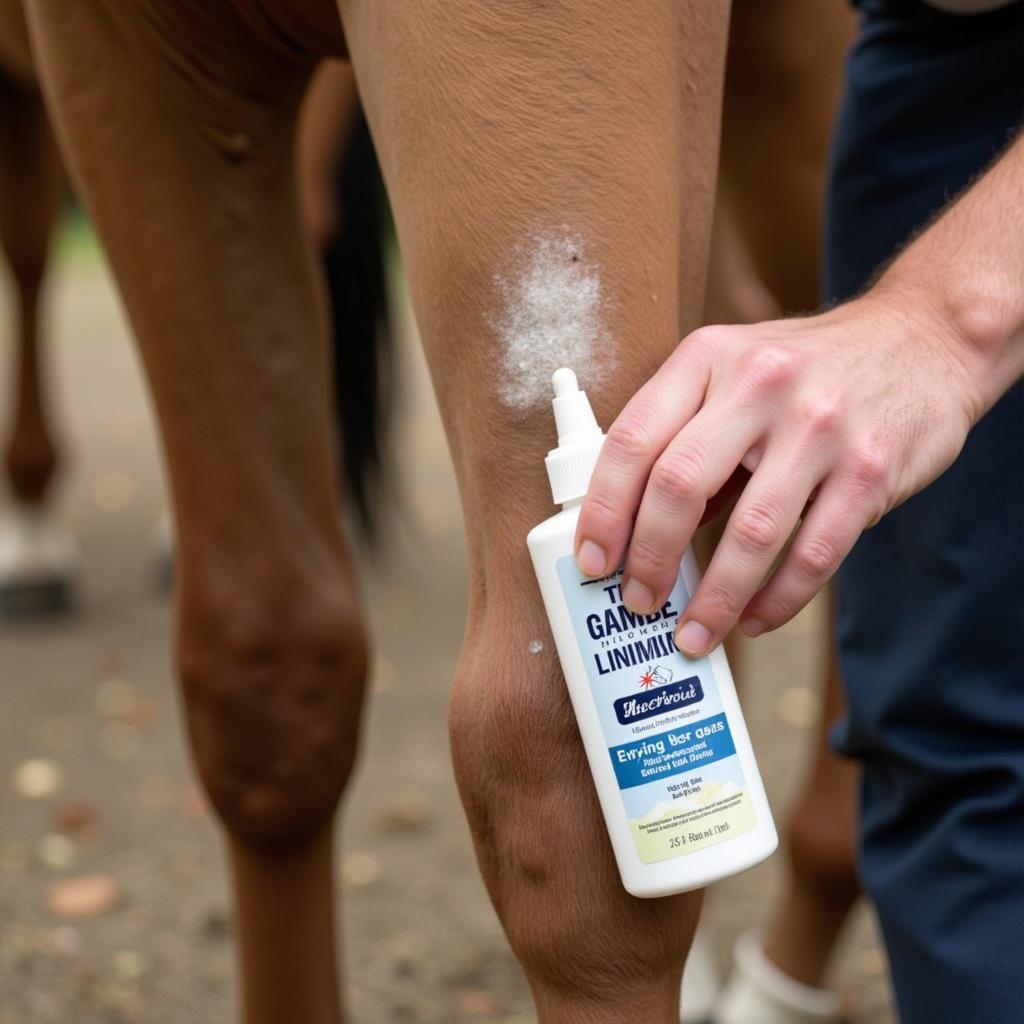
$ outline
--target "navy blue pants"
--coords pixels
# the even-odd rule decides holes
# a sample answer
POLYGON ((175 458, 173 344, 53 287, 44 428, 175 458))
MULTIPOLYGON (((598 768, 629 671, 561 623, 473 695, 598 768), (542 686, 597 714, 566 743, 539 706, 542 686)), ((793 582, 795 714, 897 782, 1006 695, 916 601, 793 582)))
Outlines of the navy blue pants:
MULTIPOLYGON (((860 857, 863 881, 878 910, 903 1024, 1020 1024, 1024 1019, 1024 476, 1024 393, 1019 383, 976 425, 956 463, 935 482, 865 533, 838 574, 838 645, 849 710, 834 736, 839 749, 864 764, 860 857)), ((1024 3, 974 17, 941 14, 916 0, 861 0, 861 32, 849 59, 846 88, 835 133, 826 208, 824 298, 846 299, 864 288, 881 265, 1003 150, 1024 115, 1024 3)), ((955 267, 957 251, 944 254, 955 267)))

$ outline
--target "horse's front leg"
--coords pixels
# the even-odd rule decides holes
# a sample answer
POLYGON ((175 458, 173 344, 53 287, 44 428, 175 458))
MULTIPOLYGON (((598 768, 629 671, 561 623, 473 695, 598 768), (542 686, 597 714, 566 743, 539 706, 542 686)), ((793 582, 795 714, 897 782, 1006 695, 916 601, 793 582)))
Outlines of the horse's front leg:
POLYGON ((44 78, 82 194, 101 233, 136 332, 154 396, 173 485, 177 534, 177 655, 196 766, 227 833, 233 875, 247 1024, 336 1024, 340 1017, 332 923, 332 821, 355 756, 367 655, 362 619, 340 533, 325 323, 321 291, 297 211, 292 142, 298 106, 313 63, 268 39, 260 42, 232 4, 42 0, 31 7, 44 78))
MULTIPOLYGON (((490 0, 410 0, 399 5, 342 0, 347 38, 393 203, 419 324, 457 467, 471 555, 471 608, 451 706, 451 734, 457 778, 490 896, 528 977, 543 1024, 667 1024, 678 1019, 680 974, 698 913, 698 895, 652 900, 632 898, 620 882, 525 545, 528 529, 554 513, 543 461, 555 438, 550 401, 550 374, 563 363, 576 369, 604 426, 669 353, 700 312, 709 232, 727 6, 687 0, 568 0, 558 3, 495 3, 490 0)), ((608 444, 643 443, 620 435, 608 444)))
MULTIPOLYGON (((63 606, 69 601, 74 572, 74 555, 71 540, 52 517, 50 486, 59 464, 59 450, 46 404, 45 369, 40 328, 40 297, 48 260, 50 239, 64 187, 63 173, 39 90, 29 77, 0 70, 0 241, 14 287, 17 325, 10 360, 9 388, 10 412, 4 449, 6 473, 11 504, 0 518, 0 613, 46 610, 63 606)), ((0 33, 12 31, 9 17, 0 19, 0 33)))

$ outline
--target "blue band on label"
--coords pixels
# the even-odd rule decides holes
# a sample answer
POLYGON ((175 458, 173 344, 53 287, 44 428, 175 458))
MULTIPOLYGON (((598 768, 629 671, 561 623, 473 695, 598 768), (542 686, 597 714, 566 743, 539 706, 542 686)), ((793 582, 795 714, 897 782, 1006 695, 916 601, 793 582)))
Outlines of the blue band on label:
POLYGON ((613 705, 618 722, 626 725, 698 702, 703 699, 704 694, 698 676, 693 676, 681 681, 665 685, 646 693, 635 693, 615 700, 613 705))
POLYGON ((685 772, 733 755, 736 751, 729 727, 724 714, 719 715, 655 734, 644 739, 608 748, 620 788, 626 789, 685 772))

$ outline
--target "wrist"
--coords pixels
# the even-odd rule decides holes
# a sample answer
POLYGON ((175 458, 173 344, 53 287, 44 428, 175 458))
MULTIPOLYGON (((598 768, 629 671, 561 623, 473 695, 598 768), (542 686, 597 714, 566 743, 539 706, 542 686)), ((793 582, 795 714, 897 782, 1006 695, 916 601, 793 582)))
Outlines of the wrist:
POLYGON ((1024 311, 1020 308, 1022 296, 1020 286, 1006 281, 995 280, 990 282, 975 282, 966 288, 962 285, 945 289, 938 314, 949 327, 952 342, 970 377, 970 384, 977 392, 977 410, 972 422, 976 422, 1024 372, 1024 311))
POLYGON ((879 294, 917 322, 916 331, 931 351, 940 356, 961 385, 965 411, 973 426, 1014 380, 1012 361, 1021 355, 1020 346, 1014 344, 1021 327, 1010 289, 1002 282, 991 280, 969 280, 965 277, 954 281, 941 274, 928 277, 897 261, 876 285, 879 294))

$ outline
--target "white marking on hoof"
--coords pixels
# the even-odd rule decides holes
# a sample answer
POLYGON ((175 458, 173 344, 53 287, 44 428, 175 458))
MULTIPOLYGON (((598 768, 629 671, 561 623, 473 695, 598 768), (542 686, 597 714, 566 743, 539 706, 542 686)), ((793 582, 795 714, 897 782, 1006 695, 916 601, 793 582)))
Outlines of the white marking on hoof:
POLYGON ((55 520, 47 510, 16 505, 0 522, 0 614, 13 615, 40 613, 63 609, 71 603, 77 575, 78 561, 76 546, 69 532, 55 520))

